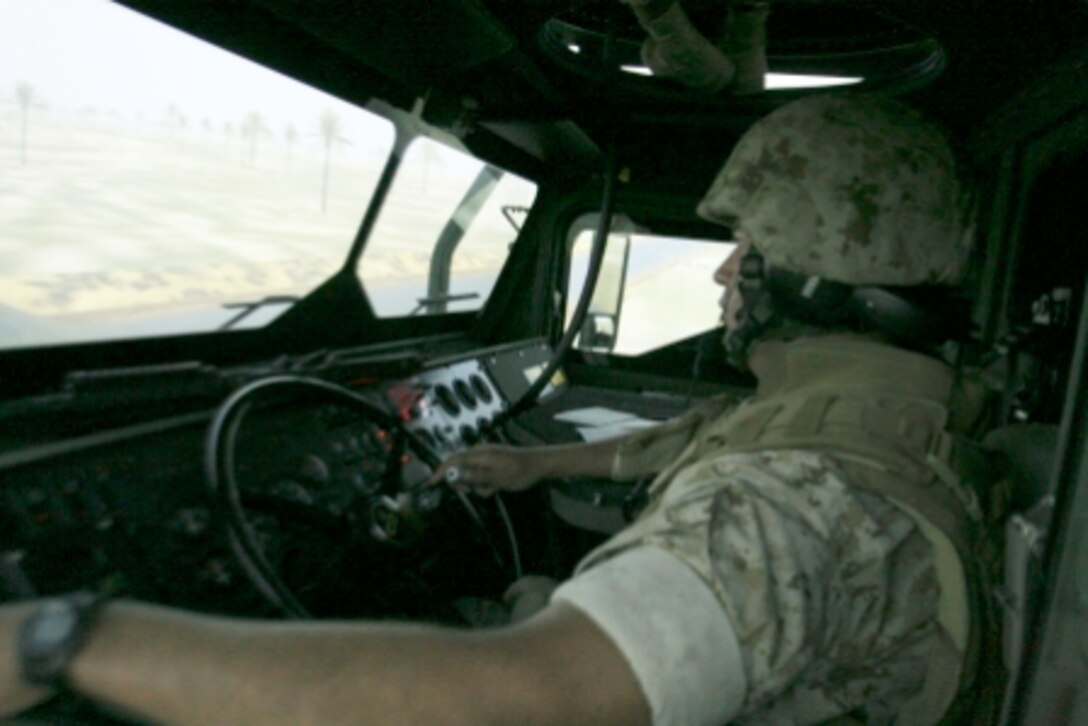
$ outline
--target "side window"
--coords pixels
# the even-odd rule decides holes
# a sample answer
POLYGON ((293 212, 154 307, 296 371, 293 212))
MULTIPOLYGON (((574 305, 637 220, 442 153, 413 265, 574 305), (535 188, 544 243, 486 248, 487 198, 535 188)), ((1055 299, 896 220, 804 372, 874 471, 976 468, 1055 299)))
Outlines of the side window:
MULTIPOLYGON (((617 216, 608 240, 600 278, 576 344, 579 349, 628 356, 637 356, 706 331, 720 324, 722 288, 712 280, 713 273, 736 245, 728 242, 661 235, 638 229, 625 217, 617 216)), ((570 276, 568 282, 568 320, 583 289, 594 232, 582 217, 572 231, 570 276)))
POLYGON ((533 183, 427 137, 418 137, 409 144, 393 185, 363 253, 358 276, 378 317, 390 317, 472 311, 481 308, 491 291, 526 212, 535 199, 537 187, 533 183))

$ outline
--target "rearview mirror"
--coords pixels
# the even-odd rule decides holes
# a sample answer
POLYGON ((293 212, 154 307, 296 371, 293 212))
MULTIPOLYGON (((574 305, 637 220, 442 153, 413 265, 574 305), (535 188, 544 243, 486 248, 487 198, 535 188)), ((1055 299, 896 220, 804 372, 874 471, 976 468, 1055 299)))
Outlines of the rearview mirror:
POLYGON ((577 339, 577 345, 578 349, 601 353, 611 352, 615 345, 617 337, 616 333, 618 322, 617 315, 589 312, 584 320, 577 339))

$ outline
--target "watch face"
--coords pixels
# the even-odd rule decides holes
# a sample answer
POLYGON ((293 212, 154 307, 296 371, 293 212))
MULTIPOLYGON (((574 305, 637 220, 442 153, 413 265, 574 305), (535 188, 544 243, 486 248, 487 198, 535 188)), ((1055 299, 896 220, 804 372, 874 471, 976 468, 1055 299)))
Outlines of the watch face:
POLYGON ((30 683, 50 687, 63 687, 64 671, 73 655, 79 650, 100 599, 95 596, 84 593, 76 593, 65 598, 43 602, 38 609, 25 620, 18 634, 18 649, 20 666, 25 680, 30 683))
POLYGON ((32 634, 35 647, 52 648, 64 643, 66 639, 70 637, 77 624, 77 615, 74 608, 66 602, 50 602, 43 605, 36 619, 36 625, 33 629, 32 634))

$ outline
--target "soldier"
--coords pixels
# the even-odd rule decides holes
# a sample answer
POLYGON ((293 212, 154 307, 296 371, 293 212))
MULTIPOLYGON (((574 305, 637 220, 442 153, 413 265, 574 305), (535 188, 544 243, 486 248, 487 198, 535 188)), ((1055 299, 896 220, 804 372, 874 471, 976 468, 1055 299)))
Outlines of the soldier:
MULTIPOLYGON (((741 244, 718 270, 728 351, 760 379, 756 395, 738 406, 713 398, 676 420, 613 442, 531 449, 485 446, 450 458, 435 476, 458 466, 462 485, 481 493, 524 489, 548 477, 582 474, 629 480, 655 473, 647 507, 635 523, 590 554, 536 615, 509 627, 474 632, 351 623, 268 624, 202 617, 127 603, 110 603, 84 632, 86 645, 65 650, 37 683, 59 683, 157 721, 373 721, 615 723, 812 723, 846 716, 872 723, 934 723, 944 716, 962 684, 969 682, 978 628, 971 611, 972 569, 964 553, 974 507, 952 470, 948 415, 954 372, 939 359, 903 347, 923 348, 934 332, 897 288, 955 283, 968 255, 968 215, 948 144, 932 126, 898 103, 826 96, 792 102, 760 121, 742 138, 699 208, 699 214, 732 227, 741 244)), ((12 656, 0 661, 0 701, 9 713, 48 693, 23 684, 12 656)), ((35 606, 15 606, 0 611, 0 637, 10 643, 35 606)))
POLYGON ((903 287, 947 285, 960 279, 969 251, 968 198, 957 179, 953 155, 939 131, 897 102, 825 96, 796 101, 770 114, 743 137, 699 207, 700 216, 732 227, 740 244, 714 275, 727 291, 722 301, 726 352, 760 379, 756 395, 739 406, 714 398, 680 419, 619 441, 557 450, 484 447, 450 458, 479 493, 526 488, 542 478, 584 473, 630 481, 655 472, 650 505, 637 522, 585 558, 575 576, 551 597, 586 611, 620 646, 643 688, 657 721, 714 723, 736 718, 754 723, 810 723, 851 714, 866 722, 934 723, 956 696, 966 651, 978 648, 969 606, 973 581, 959 553, 966 551, 976 506, 951 469, 948 424, 954 374, 941 360, 894 346, 942 339, 940 326, 901 296, 903 287), (677 562, 696 574, 732 627, 733 641, 710 633, 711 615, 694 612, 698 594, 674 575, 677 562), (711 642, 730 655, 685 669, 683 688, 664 675, 684 651, 687 662, 711 642), (689 601, 681 617, 638 589, 667 587, 689 601), (746 684, 735 697, 726 684, 746 684))

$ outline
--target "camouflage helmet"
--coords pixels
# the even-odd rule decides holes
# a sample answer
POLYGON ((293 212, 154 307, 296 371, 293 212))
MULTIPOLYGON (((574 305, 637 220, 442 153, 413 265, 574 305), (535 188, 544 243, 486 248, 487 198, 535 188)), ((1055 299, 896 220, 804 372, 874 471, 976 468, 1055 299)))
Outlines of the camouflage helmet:
POLYGON ((784 105, 753 125, 742 137, 699 206, 698 214, 711 221, 739 227, 769 263, 792 271, 852 285, 909 285, 953 283, 961 276, 970 248, 969 210, 949 144, 937 128, 905 105, 886 99, 824 95, 807 97, 784 105))

